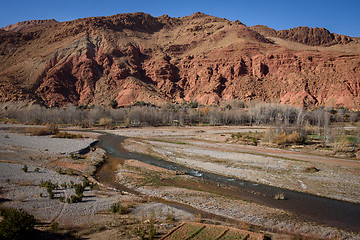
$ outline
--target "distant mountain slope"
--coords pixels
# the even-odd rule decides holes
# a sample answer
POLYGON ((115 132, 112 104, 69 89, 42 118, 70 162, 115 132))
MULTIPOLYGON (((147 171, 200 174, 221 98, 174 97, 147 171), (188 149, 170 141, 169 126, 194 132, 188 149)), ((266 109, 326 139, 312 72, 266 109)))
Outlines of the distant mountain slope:
POLYGON ((116 99, 120 105, 128 105, 136 101, 144 101, 159 104, 165 101, 197 101, 204 104, 211 104, 222 100, 233 99, 256 100, 309 106, 314 105, 343 106, 351 108, 360 108, 360 45, 358 39, 331 33, 325 29, 300 27, 295 29, 277 31, 264 26, 248 27, 238 21, 234 22, 200 13, 180 18, 171 18, 167 15, 155 17, 142 13, 130 13, 104 17, 92 17, 66 22, 57 22, 53 20, 38 20, 23 22, 9 26, 0 30, 0 101, 34 101, 50 106, 60 106, 68 103, 81 104, 108 104, 111 99, 116 99))

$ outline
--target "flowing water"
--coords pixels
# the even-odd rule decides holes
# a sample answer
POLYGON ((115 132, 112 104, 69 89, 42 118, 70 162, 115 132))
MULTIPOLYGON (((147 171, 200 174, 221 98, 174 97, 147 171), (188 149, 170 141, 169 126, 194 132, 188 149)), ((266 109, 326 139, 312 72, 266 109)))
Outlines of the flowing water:
MULTIPOLYGON (((100 181, 105 178, 109 181, 115 183, 114 165, 119 164, 126 159, 133 159, 167 169, 181 171, 192 176, 203 179, 207 182, 201 187, 209 188, 218 193, 238 198, 244 200, 252 201, 263 205, 288 211, 293 213, 301 219, 319 222, 331 226, 337 227, 351 231, 360 232, 360 205, 353 203, 317 196, 305 193, 288 190, 236 179, 232 179, 221 175, 196 170, 189 168, 170 162, 143 154, 129 152, 122 147, 122 143, 125 137, 109 134, 104 134, 99 139, 98 146, 105 150, 110 157, 110 161, 107 161, 97 174, 100 181), (288 200, 275 200, 274 196, 281 193, 284 194, 288 200)), ((115 189, 118 186, 114 185, 115 189)), ((119 184, 118 188, 122 187, 119 184)), ((129 189, 124 190, 131 191, 129 189)))

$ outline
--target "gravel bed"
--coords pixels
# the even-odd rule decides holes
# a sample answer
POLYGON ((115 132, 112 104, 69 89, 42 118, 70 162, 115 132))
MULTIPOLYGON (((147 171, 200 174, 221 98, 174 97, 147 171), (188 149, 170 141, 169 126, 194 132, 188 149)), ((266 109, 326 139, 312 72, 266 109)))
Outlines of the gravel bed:
POLYGON ((0 162, 0 174, 1 198, 5 201, 1 204, 5 207, 21 208, 32 214, 39 220, 46 222, 58 221, 62 226, 69 225, 74 226, 74 225, 86 223, 90 221, 96 221, 98 212, 108 210, 113 203, 119 201, 120 197, 124 198, 124 196, 120 196, 116 193, 109 193, 105 195, 96 194, 97 191, 87 188, 84 192, 83 202, 69 204, 58 201, 60 196, 67 198, 76 193, 73 188, 64 188, 59 185, 64 183, 82 183, 83 179, 77 176, 62 175, 54 171, 42 168, 39 168, 39 171, 35 171, 36 166, 28 165, 28 172, 22 171, 23 165, 19 164, 0 162), (49 199, 46 188, 40 188, 41 181, 50 181, 60 186, 54 191, 55 195, 54 199, 49 199))
POLYGON ((0 132, 0 144, 3 145, 21 147, 27 148, 36 149, 40 151, 45 151, 51 153, 58 153, 67 154, 78 151, 87 147, 96 140, 88 138, 80 139, 68 139, 54 138, 50 136, 29 136, 20 134, 5 132, 0 132))

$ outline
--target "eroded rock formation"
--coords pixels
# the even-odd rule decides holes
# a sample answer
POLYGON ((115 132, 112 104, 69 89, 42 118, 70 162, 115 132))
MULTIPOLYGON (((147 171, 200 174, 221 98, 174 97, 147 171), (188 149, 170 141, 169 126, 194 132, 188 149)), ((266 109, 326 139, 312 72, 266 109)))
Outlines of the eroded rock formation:
POLYGON ((358 39, 331 33, 325 29, 300 27, 295 29, 278 31, 262 26, 248 27, 238 21, 233 22, 199 13, 181 18, 171 18, 167 15, 156 17, 141 13, 115 15, 108 17, 86 18, 68 22, 44 21, 30 21, 16 24, 0 30, 0 101, 35 101, 50 106, 60 106, 68 103, 81 104, 107 104, 112 99, 116 99, 120 105, 129 105, 136 101, 143 101, 160 104, 166 101, 197 101, 204 104, 210 104, 229 99, 257 100, 309 106, 313 105, 344 106, 351 108, 360 108, 360 45, 358 39))

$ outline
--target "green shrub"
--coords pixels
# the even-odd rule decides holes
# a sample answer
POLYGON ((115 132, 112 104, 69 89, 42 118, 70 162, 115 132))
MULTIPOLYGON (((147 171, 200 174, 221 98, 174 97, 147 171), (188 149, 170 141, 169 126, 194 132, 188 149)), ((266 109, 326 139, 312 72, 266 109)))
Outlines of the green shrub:
POLYGON ((35 226, 36 221, 33 215, 31 215, 26 212, 22 210, 10 209, 0 211, 2 217, 3 215, 3 219, 0 223, 0 235, 1 239, 16 239, 14 240, 23 239, 28 239, 34 229, 34 224, 35 226))
POLYGON ((90 187, 90 181, 88 179, 84 179, 86 180, 83 180, 83 186, 84 188, 89 187, 90 187))
POLYGON ((77 203, 82 201, 83 196, 81 194, 80 196, 76 195, 71 195, 69 199, 68 197, 67 201, 66 199, 67 203, 77 203))
POLYGON ((116 109, 118 107, 118 103, 117 100, 113 99, 112 99, 109 104, 110 107, 114 109, 116 109))
POLYGON ((112 213, 124 213, 124 210, 121 204, 121 202, 117 202, 119 203, 115 203, 111 205, 110 210, 112 213))
POLYGON ((49 195, 49 199, 54 199, 54 192, 50 192, 49 195))
POLYGON ((149 235, 148 239, 151 240, 153 240, 154 239, 156 234, 156 230, 154 225, 155 221, 154 217, 152 217, 150 221, 149 229, 148 232, 149 230, 149 235))
POLYGON ((80 154, 74 153, 70 153, 69 157, 74 160, 84 159, 85 157, 80 154))
POLYGON ((48 189, 52 189, 53 190, 58 188, 58 185, 53 183, 50 181, 45 181, 44 183, 43 179, 40 184, 40 187, 44 187, 48 189))
POLYGON ((75 184, 74 187, 76 195, 81 196, 82 196, 85 189, 85 187, 81 184, 75 184))
POLYGON ((28 166, 26 165, 24 165, 22 169, 24 172, 28 172, 28 166))
POLYGON ((57 222, 53 222, 50 226, 50 231, 54 233, 57 233, 59 230, 59 223, 57 222))

